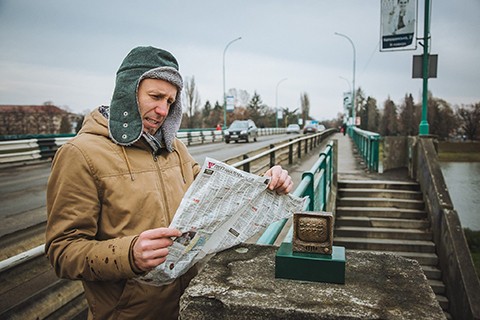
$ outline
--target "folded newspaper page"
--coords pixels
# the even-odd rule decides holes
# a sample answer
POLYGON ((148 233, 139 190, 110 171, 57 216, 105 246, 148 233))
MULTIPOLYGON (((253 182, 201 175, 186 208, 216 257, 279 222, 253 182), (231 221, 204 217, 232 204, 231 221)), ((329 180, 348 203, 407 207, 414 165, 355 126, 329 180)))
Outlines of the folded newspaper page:
POLYGON ((303 210, 305 198, 300 198, 290 194, 280 195, 266 188, 271 178, 248 173, 216 160, 207 157, 201 171, 185 194, 170 226, 183 232, 182 236, 176 238, 173 244, 169 249, 167 260, 144 276, 137 279, 153 285, 162 285, 167 284, 183 274, 196 263, 207 255, 227 249, 245 241, 275 221, 292 216, 294 212, 303 210))

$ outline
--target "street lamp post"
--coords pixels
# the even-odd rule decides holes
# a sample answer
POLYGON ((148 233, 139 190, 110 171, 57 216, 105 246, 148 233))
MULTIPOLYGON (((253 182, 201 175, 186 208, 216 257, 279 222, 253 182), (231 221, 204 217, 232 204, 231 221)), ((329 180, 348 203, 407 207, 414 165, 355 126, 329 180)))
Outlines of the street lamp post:
POLYGON ((225 55, 226 51, 230 45, 234 42, 239 40, 243 38, 241 37, 239 37, 229 42, 226 46, 223 53, 223 100, 224 118, 224 128, 226 128, 226 101, 225 82, 225 55))
POLYGON ((286 80, 287 80, 287 78, 283 78, 278 82, 276 86, 275 101, 275 114, 276 124, 276 128, 278 128, 278 88, 281 83, 286 80))
POLYGON ((338 77, 346 81, 347 84, 349 88, 350 93, 351 91, 351 84, 349 80, 344 77, 340 76, 338 77))
POLYGON ((347 36, 343 34, 335 32, 335 36, 336 35, 346 38, 349 41, 352 46, 353 50, 353 71, 352 90, 353 88, 352 95, 352 104, 353 102, 352 108, 352 112, 353 124, 355 127, 356 119, 356 108, 355 103, 356 105, 355 90, 355 80, 356 60, 356 53, 355 46, 352 40, 347 36))

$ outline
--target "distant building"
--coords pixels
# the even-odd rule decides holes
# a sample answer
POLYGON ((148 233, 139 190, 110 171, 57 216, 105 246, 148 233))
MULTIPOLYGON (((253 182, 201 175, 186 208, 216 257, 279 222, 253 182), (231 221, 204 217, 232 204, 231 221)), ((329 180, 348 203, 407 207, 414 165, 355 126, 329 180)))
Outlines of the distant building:
POLYGON ((48 104, 42 105, 0 105, 0 135, 13 135, 36 134, 48 134, 71 133, 75 133, 76 124, 81 120, 82 116, 63 110, 56 106, 48 104))

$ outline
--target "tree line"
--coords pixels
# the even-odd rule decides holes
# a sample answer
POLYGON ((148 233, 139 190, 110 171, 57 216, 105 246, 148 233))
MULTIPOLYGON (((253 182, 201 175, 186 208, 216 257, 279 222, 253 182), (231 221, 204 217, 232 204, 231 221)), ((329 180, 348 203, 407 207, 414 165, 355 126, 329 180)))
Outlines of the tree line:
MULTIPOLYGON (((277 110, 273 107, 267 105, 263 101, 259 93, 255 91, 252 96, 245 90, 230 89, 227 93, 228 96, 233 96, 235 101, 235 107, 233 111, 226 112, 226 124, 227 126, 236 119, 252 119, 258 127, 285 127, 293 123, 298 124, 301 118, 302 123, 313 119, 310 115, 310 101, 307 93, 301 93, 300 98, 300 106, 296 108, 292 107, 282 107, 277 110), (281 116, 277 118, 279 112, 281 116)), ((223 102, 216 101, 213 105, 208 99, 202 107, 200 97, 197 90, 194 77, 186 78, 183 89, 182 98, 184 110, 181 127, 183 129, 206 128, 216 128, 219 124, 222 128, 224 124, 224 109, 223 102)), ((340 119, 335 119, 333 125, 330 120, 325 122, 331 126, 338 126, 340 119)))
MULTIPOLYGON (((418 135, 419 125, 422 118, 422 101, 415 103, 412 94, 406 94, 404 98, 398 106, 389 97, 383 104, 383 110, 379 109, 375 98, 368 96, 366 99, 363 91, 360 87, 356 93, 357 114, 360 118, 360 128, 368 131, 377 132, 383 136, 413 136, 418 135)), ((436 136, 442 140, 453 138, 464 140, 480 140, 480 102, 469 105, 453 106, 443 99, 435 97, 429 91, 427 103, 427 121, 429 125, 429 133, 436 136)))
MULTIPOLYGON (((422 103, 414 101, 412 94, 406 94, 403 100, 398 105, 388 97, 384 102, 383 108, 379 108, 377 101, 374 97, 366 96, 362 88, 358 88, 355 95, 356 114, 360 119, 360 128, 369 131, 376 132, 384 136, 413 136, 418 135, 419 126, 422 115, 422 103)), ((455 138, 473 140, 480 140, 480 102, 471 105, 453 106, 443 99, 435 97, 429 92, 427 107, 427 120, 429 124, 429 133, 441 139, 455 138)), ((251 119, 260 127, 285 127, 289 124, 296 123, 314 119, 310 116, 310 101, 307 93, 301 93, 299 107, 286 107, 278 108, 282 116, 277 119, 277 110, 263 103, 260 94, 255 91, 252 97, 244 90, 230 89, 227 95, 235 97, 235 109, 226 113, 226 126, 236 119, 251 119)), ((208 99, 201 108, 201 101, 195 83, 195 77, 186 78, 183 94, 184 115, 181 128, 212 128, 224 125, 224 115, 223 102, 216 101, 213 105, 208 99)), ((335 119, 320 121, 327 127, 339 128, 344 120, 344 115, 339 113, 335 119)), ((347 112, 351 115, 351 106, 347 112)))

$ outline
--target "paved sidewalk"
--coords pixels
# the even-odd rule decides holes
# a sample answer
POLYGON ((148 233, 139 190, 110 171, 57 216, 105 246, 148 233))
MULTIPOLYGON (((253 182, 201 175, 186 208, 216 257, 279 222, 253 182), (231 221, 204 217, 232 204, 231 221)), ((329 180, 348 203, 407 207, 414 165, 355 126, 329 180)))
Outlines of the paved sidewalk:
POLYGON ((350 137, 341 133, 336 133, 328 138, 315 150, 309 154, 303 159, 302 163, 294 165, 288 169, 296 188, 301 180, 303 172, 309 170, 315 163, 318 159, 319 153, 324 150, 326 144, 332 140, 337 140, 338 144, 338 180, 389 180, 410 181, 406 167, 381 173, 369 172, 361 157, 356 151, 356 147, 350 137))

